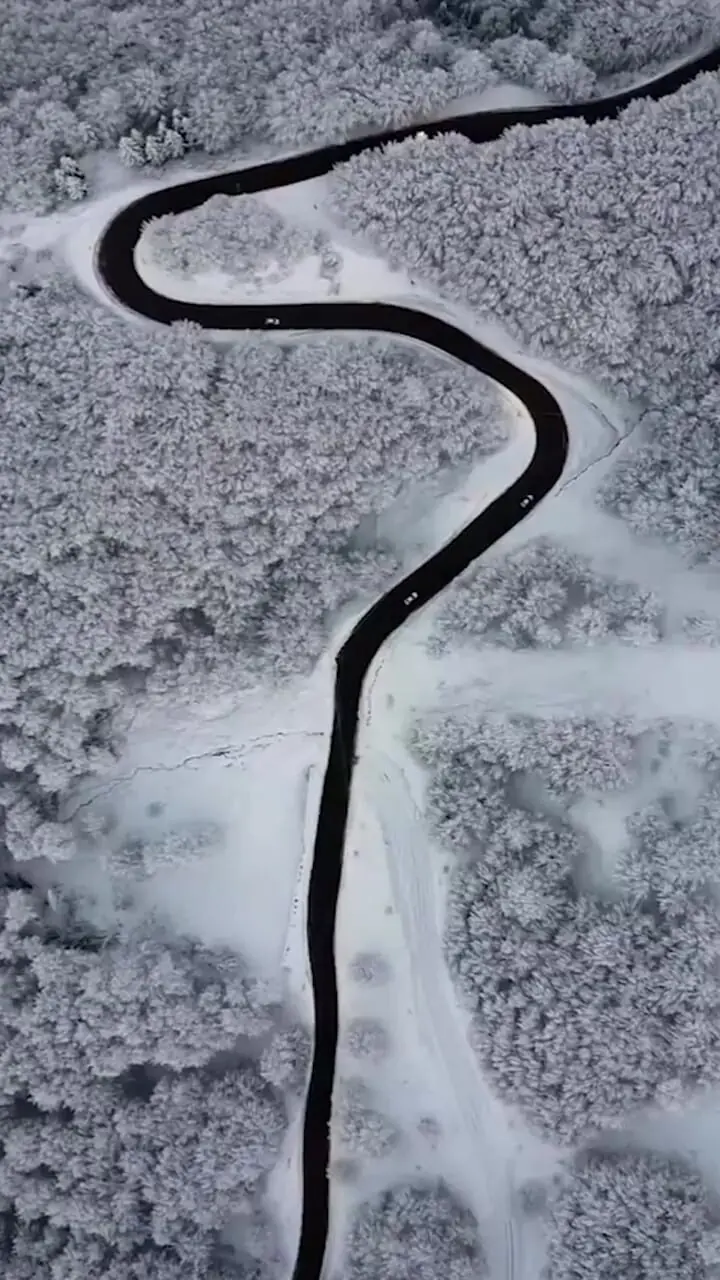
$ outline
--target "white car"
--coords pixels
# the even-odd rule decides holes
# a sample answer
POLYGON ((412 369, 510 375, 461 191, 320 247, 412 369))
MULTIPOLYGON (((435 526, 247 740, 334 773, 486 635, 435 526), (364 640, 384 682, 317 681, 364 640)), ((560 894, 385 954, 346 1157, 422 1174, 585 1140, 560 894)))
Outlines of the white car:
POLYGON ((279 319, 272 317, 267 317, 264 322, 265 326, 278 326, 280 323, 279 319))
POLYGON ((534 495, 528 495, 522 499, 520 504, 521 508, 527 507, 534 499, 534 495))
POLYGON ((423 140, 427 139, 427 133, 422 130, 417 132, 414 136, 417 139, 423 140))
POLYGON ((404 599, 403 603, 406 607, 418 598, 418 592, 414 591, 404 599))

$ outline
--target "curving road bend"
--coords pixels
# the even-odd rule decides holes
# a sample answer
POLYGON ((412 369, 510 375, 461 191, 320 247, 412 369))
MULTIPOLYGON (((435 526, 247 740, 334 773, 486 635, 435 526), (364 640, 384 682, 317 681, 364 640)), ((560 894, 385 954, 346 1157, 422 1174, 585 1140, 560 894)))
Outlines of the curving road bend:
MULTIPOLYGON (((319 813, 308 893, 307 934, 315 1007, 315 1045, 304 1121, 302 1224, 293 1280, 320 1280, 327 1240, 329 1201, 329 1130, 338 1030, 334 937, 361 691, 369 664, 390 635, 532 510, 560 479, 568 448, 567 426, 556 400, 541 383, 456 327, 435 316, 389 303, 336 302, 256 305, 206 305, 170 299, 150 290, 135 270, 134 251, 145 221, 195 207, 216 194, 243 194, 288 185, 328 173, 332 167, 367 149, 412 136, 418 126, 374 134, 304 154, 173 186, 145 195, 117 214, 103 232, 96 251, 96 268, 108 292, 132 311, 163 324, 186 319, 212 331, 261 329, 271 313, 284 329, 381 331, 415 338, 462 361, 505 386, 521 400, 533 419, 536 436, 535 452, 525 472, 446 545, 382 597, 363 616, 337 654, 333 727, 319 813)), ((675 91, 700 72, 720 68, 720 46, 643 85, 587 103, 494 111, 453 117, 421 126, 429 138, 455 131, 478 143, 495 139, 512 126, 576 118, 590 123, 613 118, 636 98, 659 98, 675 91)), ((512 1276, 512 1258, 507 1256, 506 1280, 512 1276)))

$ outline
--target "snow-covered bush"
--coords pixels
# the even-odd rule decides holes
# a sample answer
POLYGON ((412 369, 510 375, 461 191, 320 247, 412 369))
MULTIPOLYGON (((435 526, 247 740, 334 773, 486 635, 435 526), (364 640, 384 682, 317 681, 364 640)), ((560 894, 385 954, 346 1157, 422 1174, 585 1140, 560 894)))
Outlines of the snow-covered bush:
POLYGON ((348 967, 349 976, 351 980, 360 984, 374 986, 383 986, 392 980, 392 969, 388 960, 379 953, 365 952, 359 952, 353 958, 348 967))
POLYGON ((348 1021, 344 1033, 343 1040, 348 1053, 354 1057, 378 1061, 388 1054, 390 1046, 390 1038, 387 1026, 380 1020, 368 1017, 354 1017, 348 1021))
POLYGON ((404 1280, 482 1280, 487 1273, 487 1265, 475 1218, 471 1212, 443 1182, 433 1186, 400 1184, 361 1206, 352 1223, 347 1244, 346 1280, 404 1280))
POLYGON ((376 1108, 371 1090, 359 1079, 345 1080, 337 1089, 334 1116, 337 1136, 344 1150, 355 1156, 385 1157, 400 1143, 401 1131, 391 1119, 376 1108))
POLYGON ((287 1093, 300 1093, 305 1085, 311 1057, 311 1041, 306 1029, 300 1025, 279 1028, 261 1054, 259 1065, 261 1075, 271 1084, 287 1093))
POLYGON ((87 182, 82 170, 76 160, 69 156, 62 156, 56 169, 53 174, 53 180, 60 195, 73 201, 82 200, 87 194, 87 182))
POLYGON ((108 866, 112 873, 135 878, 142 878, 174 866, 181 866, 206 856, 220 847, 224 836, 223 828, 219 824, 209 821, 184 823, 154 835, 134 836, 124 841, 109 853, 108 866))

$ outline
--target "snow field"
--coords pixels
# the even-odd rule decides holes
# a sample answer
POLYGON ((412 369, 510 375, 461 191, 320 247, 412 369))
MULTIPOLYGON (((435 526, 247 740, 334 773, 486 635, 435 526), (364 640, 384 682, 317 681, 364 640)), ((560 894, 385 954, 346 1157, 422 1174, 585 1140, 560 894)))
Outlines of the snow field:
POLYGON ((720 721, 720 653, 717 649, 661 643, 646 647, 607 643, 581 649, 516 651, 463 648, 453 652, 451 664, 424 655, 414 643, 411 658, 417 676, 429 690, 437 686, 440 695, 432 702, 433 709, 445 711, 471 703, 480 711, 538 715, 546 718, 585 714, 629 716, 644 720, 661 717, 720 721))
POLYGON ((316 775, 324 770, 330 698, 327 667, 318 669, 314 680, 281 693, 250 694, 233 708, 225 707, 146 709, 134 722, 116 772, 76 796, 73 807, 107 796, 120 821, 120 830, 141 834, 159 825, 206 819, 225 829, 222 844, 202 858, 164 869, 139 887, 142 908, 166 911, 175 925, 209 944, 224 944, 239 949, 256 973, 276 983, 282 973, 308 1022, 311 1015, 304 942, 304 899, 319 792, 316 775), (149 805, 163 806, 155 818, 146 816, 149 805))

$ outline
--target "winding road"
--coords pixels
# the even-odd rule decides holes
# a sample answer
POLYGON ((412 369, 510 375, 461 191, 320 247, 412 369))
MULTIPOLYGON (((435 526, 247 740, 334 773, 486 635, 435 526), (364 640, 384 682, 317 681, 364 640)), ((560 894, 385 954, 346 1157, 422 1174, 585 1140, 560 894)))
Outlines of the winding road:
POLYGON ((578 104, 511 109, 451 117, 440 121, 371 135, 303 154, 168 187, 144 196, 118 213, 104 230, 97 247, 96 268, 106 288, 124 307, 163 324, 186 319, 213 331, 263 329, 270 314, 286 329, 379 331, 413 337, 468 364, 512 391, 524 404, 535 424, 535 452, 524 473, 444 547, 374 604, 360 620, 337 654, 333 727, 320 806, 308 894, 307 930, 315 1009, 315 1045, 304 1121, 302 1224, 293 1280, 320 1280, 327 1240, 329 1200, 329 1129, 338 1029, 334 937, 361 691, 369 665, 386 638, 528 514, 560 479, 568 450, 568 429, 557 402, 541 383, 459 329, 432 314, 386 303, 331 302, 271 305, 204 305, 166 298, 150 289, 135 271, 134 250, 146 220, 195 207, 216 194, 245 194, 296 183, 328 173, 332 167, 365 150, 413 135, 420 126, 429 138, 455 131, 478 143, 495 139, 512 126, 576 118, 592 123, 615 117, 628 103, 643 97, 659 98, 675 91, 699 73, 720 68, 720 46, 644 84, 603 99, 578 104))

